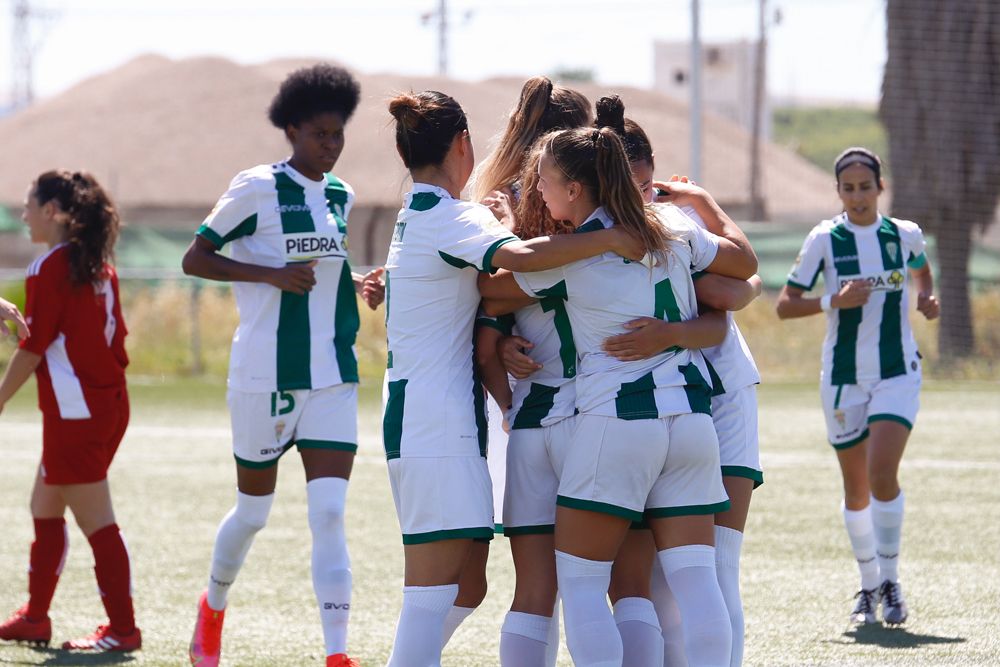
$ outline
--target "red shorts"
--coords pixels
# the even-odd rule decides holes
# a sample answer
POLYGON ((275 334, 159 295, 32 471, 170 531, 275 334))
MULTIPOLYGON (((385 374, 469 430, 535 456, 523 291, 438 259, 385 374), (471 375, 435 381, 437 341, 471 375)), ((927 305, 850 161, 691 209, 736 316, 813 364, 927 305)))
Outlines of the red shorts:
POLYGON ((106 479, 108 469, 127 428, 129 417, 129 402, 126 387, 85 393, 91 419, 65 420, 56 415, 43 413, 43 441, 41 473, 45 483, 51 485, 62 485, 92 483, 106 479))

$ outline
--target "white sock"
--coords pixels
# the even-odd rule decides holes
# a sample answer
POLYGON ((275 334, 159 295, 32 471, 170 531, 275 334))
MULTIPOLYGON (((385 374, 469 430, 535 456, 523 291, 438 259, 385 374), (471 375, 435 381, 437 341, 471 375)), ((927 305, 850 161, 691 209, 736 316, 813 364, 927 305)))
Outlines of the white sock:
POLYGON ((346 653, 348 624, 352 589, 352 576, 345 532, 344 515, 348 480, 335 477, 323 477, 307 482, 308 519, 312 535, 312 572, 314 591, 317 599, 327 655, 346 653))
POLYGON ((732 633, 728 613, 718 582, 715 567, 714 547, 703 545, 687 545, 659 551, 658 557, 670 588, 676 600, 680 611, 685 639, 685 653, 690 667, 729 667, 731 655, 732 633))
POLYGON ((597 561, 581 558, 556 550, 556 559, 558 586, 563 602, 567 642, 572 659, 577 667, 617 667, 622 664, 623 654, 622 641, 606 598, 611 575, 612 561, 597 561))
POLYGON ((614 606, 614 618, 620 634, 623 646, 623 667, 647 667, 651 665, 662 666, 664 659, 664 643, 655 608, 651 600, 640 597, 621 598, 614 606))
POLYGON ((444 621, 458 594, 458 584, 449 584, 429 587, 408 586, 404 587, 403 603, 397 627, 393 649, 387 667, 440 667, 444 621))
POLYGON ((888 501, 881 501, 871 498, 871 516, 877 547, 878 561, 881 581, 888 580, 894 583, 898 581, 898 566, 905 499, 902 490, 895 499, 888 501))
POLYGON ((464 620, 474 612, 476 608, 453 606, 448 612, 444 622, 443 633, 442 650, 446 646, 454 633, 464 620))
POLYGON ((657 566, 653 568, 651 583, 651 596, 661 628, 664 644, 664 667, 688 667, 686 656, 684 652, 684 638, 682 624, 677 603, 665 579, 662 567, 657 566))
POLYGON ((732 629, 732 650, 730 667, 740 667, 743 661, 744 645, 744 616, 740 590, 740 557, 743 534, 738 530, 716 525, 714 529, 715 539, 715 556, 716 572, 720 588, 728 611, 732 629))
POLYGON ((560 623, 560 597, 557 593, 547 639, 547 644, 545 662, 546 667, 556 667, 561 644, 560 623))
POLYGON ((500 663, 502 667, 545 667, 549 633, 553 620, 549 617, 513 611, 509 611, 505 617, 501 630, 500 647, 500 663))
POLYGON ((872 515, 870 506, 860 510, 849 510, 842 503, 842 509, 846 528, 861 575, 861 587, 865 590, 873 590, 881 583, 879 563, 876 557, 876 549, 872 515))
POLYGON ((226 606, 229 589, 239 572, 257 532, 265 526, 275 495, 255 496, 237 492, 237 502, 219 525, 214 546, 207 595, 207 602, 209 607, 216 610, 223 610, 226 606))

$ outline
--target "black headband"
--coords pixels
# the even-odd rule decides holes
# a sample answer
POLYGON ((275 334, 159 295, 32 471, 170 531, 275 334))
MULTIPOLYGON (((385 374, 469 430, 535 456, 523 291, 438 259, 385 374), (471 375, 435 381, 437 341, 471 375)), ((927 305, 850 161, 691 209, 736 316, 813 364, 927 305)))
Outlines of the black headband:
POLYGON ((835 166, 835 176, 839 181, 839 176, 845 169, 854 164, 861 164, 871 169, 874 173, 877 180, 881 178, 881 166, 878 160, 867 154, 859 152, 854 152, 846 155, 839 160, 835 166))

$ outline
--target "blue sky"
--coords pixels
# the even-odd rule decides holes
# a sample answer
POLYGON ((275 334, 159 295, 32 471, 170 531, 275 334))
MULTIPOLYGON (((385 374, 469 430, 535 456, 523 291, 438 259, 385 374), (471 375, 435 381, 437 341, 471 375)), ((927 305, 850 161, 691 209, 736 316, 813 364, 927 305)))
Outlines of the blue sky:
MULTIPOLYGON (((137 55, 152 52, 177 58, 210 54, 248 63, 292 56, 330 58, 364 72, 394 71, 406 74, 434 74, 437 64, 437 32, 421 21, 421 15, 437 8, 438 0, 284 0, 36 0, 32 3, 49 15, 36 32, 35 87, 38 96, 50 96, 88 76, 110 69, 137 55)), ((652 46, 654 39, 686 40, 690 33, 690 0, 660 0, 655 2, 579 0, 451 0, 450 75, 473 80, 498 75, 528 76, 567 67, 591 68, 602 83, 648 87, 653 81, 652 46)), ((826 98, 857 103, 877 102, 885 56, 884 0, 768 0, 771 9, 780 8, 783 21, 771 30, 768 79, 771 95, 811 99, 826 98)), ((702 34, 706 41, 756 38, 757 0, 702 0, 702 34)), ((0 66, 0 100, 5 100, 10 84, 10 51, 0 66)), ((10 0, 0 4, 0 34, 11 34, 10 0)))

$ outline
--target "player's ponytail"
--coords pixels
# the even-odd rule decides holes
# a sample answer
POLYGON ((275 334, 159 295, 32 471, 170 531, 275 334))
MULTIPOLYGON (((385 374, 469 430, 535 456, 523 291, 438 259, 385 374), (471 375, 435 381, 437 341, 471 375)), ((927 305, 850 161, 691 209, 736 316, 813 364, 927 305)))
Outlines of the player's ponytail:
POLYGON ((418 93, 402 93, 390 100, 388 110, 396 122, 396 139, 397 149, 406 167, 411 170, 427 166, 438 166, 443 162, 454 139, 460 133, 469 129, 467 119, 462 107, 451 96, 435 91, 425 91, 418 93))
POLYGON ((53 170, 41 174, 34 183, 33 193, 40 205, 53 200, 70 217, 65 239, 68 247, 71 280, 78 286, 106 278, 107 266, 113 259, 113 251, 118 235, 120 222, 119 215, 112 201, 94 177, 86 172, 70 172, 66 170, 53 170))
POLYGON ((654 167, 653 153, 650 140, 642 128, 631 119, 624 116, 624 104, 618 95, 611 95, 599 99, 596 105, 596 119, 594 125, 598 127, 610 127, 617 133, 622 142, 630 163, 642 161, 648 161, 650 168, 654 167))

